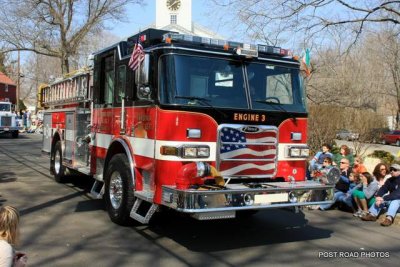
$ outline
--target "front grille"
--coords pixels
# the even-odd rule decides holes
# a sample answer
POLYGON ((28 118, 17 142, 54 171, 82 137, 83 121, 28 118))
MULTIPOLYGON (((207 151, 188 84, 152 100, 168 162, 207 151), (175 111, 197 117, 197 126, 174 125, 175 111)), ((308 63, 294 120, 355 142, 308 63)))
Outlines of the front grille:
POLYGON ((1 117, 1 120, 0 125, 3 126, 11 126, 11 123, 12 117, 1 117))
POLYGON ((243 177, 266 178, 273 177, 276 172, 278 141, 278 128, 273 126, 255 126, 226 124, 222 125, 218 128, 218 145, 217 168, 223 177, 243 177))

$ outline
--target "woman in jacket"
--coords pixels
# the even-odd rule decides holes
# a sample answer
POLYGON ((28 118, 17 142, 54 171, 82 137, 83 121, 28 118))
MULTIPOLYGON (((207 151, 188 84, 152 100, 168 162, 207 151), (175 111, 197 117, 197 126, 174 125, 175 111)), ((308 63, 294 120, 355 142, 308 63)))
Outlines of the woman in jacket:
POLYGON ((356 189, 352 192, 353 198, 359 210, 352 215, 358 217, 362 217, 368 213, 368 208, 374 204, 375 200, 374 195, 378 191, 379 187, 378 181, 368 172, 364 172, 359 174, 359 183, 356 189))

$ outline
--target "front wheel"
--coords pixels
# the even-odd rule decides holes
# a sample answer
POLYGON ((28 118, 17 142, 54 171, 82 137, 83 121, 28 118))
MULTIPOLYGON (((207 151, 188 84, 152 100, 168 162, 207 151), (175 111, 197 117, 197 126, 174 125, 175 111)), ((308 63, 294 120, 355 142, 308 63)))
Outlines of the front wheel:
POLYGON ((52 153, 51 162, 51 169, 54 176, 54 178, 56 182, 60 183, 64 182, 65 178, 65 174, 66 168, 62 163, 63 156, 62 155, 62 150, 61 141, 58 141, 55 145, 52 153))
POLYGON ((19 134, 19 131, 16 131, 12 132, 12 138, 18 138, 19 134))
POLYGON ((123 154, 117 154, 110 160, 105 176, 105 201, 107 210, 110 218, 114 223, 125 226, 133 224, 133 220, 130 216, 130 212, 133 206, 135 200, 133 178, 130 171, 130 166, 127 157, 123 154))

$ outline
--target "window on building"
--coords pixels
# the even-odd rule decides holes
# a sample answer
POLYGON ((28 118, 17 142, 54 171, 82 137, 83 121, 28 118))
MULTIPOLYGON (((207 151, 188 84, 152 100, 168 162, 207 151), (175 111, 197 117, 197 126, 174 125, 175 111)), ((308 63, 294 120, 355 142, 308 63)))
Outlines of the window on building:
POLYGON ((5 84, 5 92, 8 92, 8 84, 5 84))
POLYGON ((177 15, 175 14, 171 14, 170 20, 170 24, 177 24, 177 15))

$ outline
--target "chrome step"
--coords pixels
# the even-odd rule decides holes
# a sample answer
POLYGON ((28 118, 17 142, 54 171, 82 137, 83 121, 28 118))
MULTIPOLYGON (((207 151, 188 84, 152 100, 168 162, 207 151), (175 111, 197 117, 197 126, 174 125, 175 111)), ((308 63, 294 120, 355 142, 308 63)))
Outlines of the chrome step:
POLYGON ((158 205, 156 204, 147 202, 142 199, 138 198, 136 198, 135 202, 132 209, 130 213, 130 217, 134 219, 143 224, 147 224, 150 220, 151 218, 158 209, 158 205), (139 212, 139 208, 144 204, 145 205, 149 205, 149 207, 147 207, 143 206, 143 207, 139 212))
POLYGON ((104 194, 105 186, 103 182, 101 181, 95 180, 95 181, 91 189, 90 194, 93 198, 97 199, 101 199, 102 198, 104 194))

